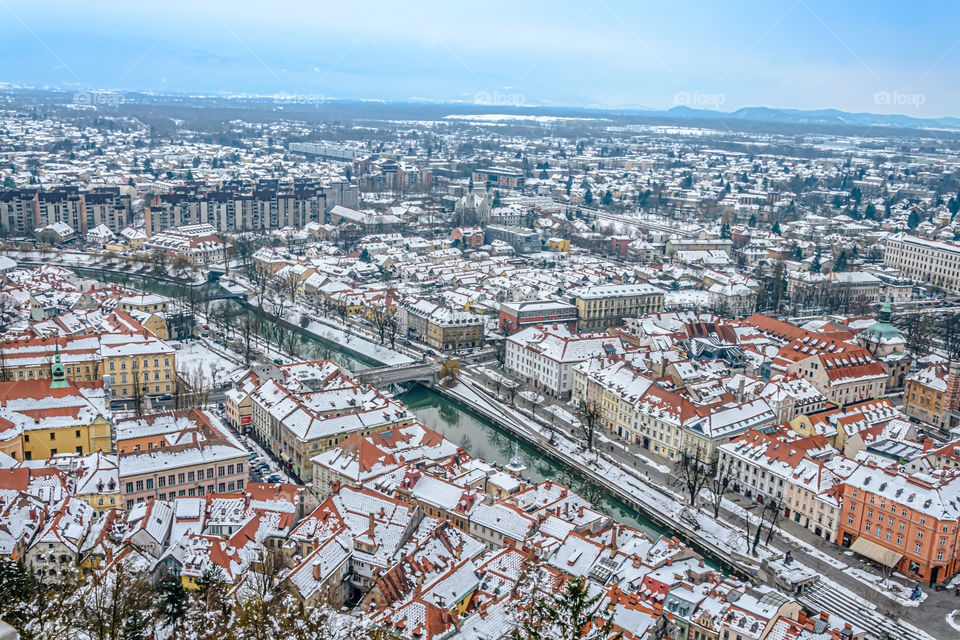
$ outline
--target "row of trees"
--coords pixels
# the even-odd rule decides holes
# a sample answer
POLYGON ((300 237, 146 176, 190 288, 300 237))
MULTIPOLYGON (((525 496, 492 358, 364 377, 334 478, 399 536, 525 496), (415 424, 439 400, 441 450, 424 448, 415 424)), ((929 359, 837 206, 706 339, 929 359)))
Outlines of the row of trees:
MULTIPOLYGON (((695 447, 684 454, 674 467, 672 477, 674 486, 686 495, 690 507, 698 509, 707 505, 712 511, 714 518, 719 517, 725 497, 733 487, 733 471, 731 459, 717 456, 710 457, 702 445, 698 443, 695 447)), ((743 519, 744 535, 751 554, 756 555, 760 540, 764 539, 765 544, 769 544, 778 529, 778 524, 782 515, 782 504, 777 500, 772 498, 764 501, 758 522, 754 526, 748 513, 743 519)))
POLYGON ((373 640, 373 629, 361 619, 337 613, 326 607, 307 605, 289 594, 273 578, 257 579, 258 574, 251 574, 253 583, 241 596, 231 592, 218 570, 205 572, 199 579, 197 590, 185 590, 178 576, 169 576, 154 584, 140 571, 120 563, 102 578, 66 577, 54 587, 42 586, 22 564, 5 559, 0 561, 0 616, 16 628, 24 640, 56 640, 78 638, 97 640, 144 640, 161 637, 178 640, 373 640))

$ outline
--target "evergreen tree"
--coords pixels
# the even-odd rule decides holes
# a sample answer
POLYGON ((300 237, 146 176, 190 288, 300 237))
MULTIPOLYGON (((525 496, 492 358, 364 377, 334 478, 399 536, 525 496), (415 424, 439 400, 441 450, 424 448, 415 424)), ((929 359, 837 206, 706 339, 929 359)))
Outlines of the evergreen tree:
POLYGON ((752 214, 749 219, 748 222, 748 226, 752 228, 756 226, 757 222, 756 214, 752 214))
POLYGON ((721 225, 721 229, 720 234, 721 239, 731 239, 731 231, 729 223, 727 221, 723 221, 721 225))
POLYGON ((771 229, 772 232, 779 235, 781 232, 779 221, 775 221, 771 229))
POLYGON ((614 625, 610 618, 604 616, 603 605, 604 593, 599 588, 594 595, 590 595, 590 584, 585 578, 570 578, 563 587, 554 593, 535 593, 529 605, 522 613, 520 623, 514 635, 516 640, 539 640, 549 638, 559 640, 622 640, 623 636, 622 632, 614 633, 614 625))
POLYGON ((810 268, 811 273, 820 273, 822 267, 821 264, 821 251, 819 245, 816 250, 814 258, 810 268))
POLYGON ((166 623, 176 626, 184 616, 187 605, 187 591, 183 588, 181 580, 174 576, 169 576, 158 584, 156 589, 157 597, 156 605, 159 612, 166 623))
POLYGON ((838 256, 835 262, 833 271, 838 272, 846 271, 848 267, 848 261, 847 254, 846 250, 842 250, 838 256))
POLYGON ((612 204, 613 200, 612 192, 608 188, 603 195, 601 201, 603 205, 608 206, 612 204))
POLYGON ((919 225, 920 221, 920 217, 916 210, 912 210, 909 215, 907 224, 910 229, 915 229, 919 225))
POLYGON ((588 205, 592 204, 593 200, 593 195, 591 190, 589 186, 588 186, 584 195, 584 203, 588 205))
POLYGON ((877 213, 875 205, 873 203, 869 203, 866 207, 864 215, 864 219, 874 220, 876 219, 877 213))

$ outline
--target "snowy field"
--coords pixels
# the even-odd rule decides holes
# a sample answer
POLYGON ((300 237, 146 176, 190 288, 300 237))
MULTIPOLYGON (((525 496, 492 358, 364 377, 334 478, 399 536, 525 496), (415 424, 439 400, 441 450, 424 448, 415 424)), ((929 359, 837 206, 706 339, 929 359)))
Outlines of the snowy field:
POLYGON ((176 368, 179 375, 189 383, 201 375, 207 388, 216 388, 226 383, 232 375, 242 368, 216 353, 199 341, 184 342, 178 343, 181 347, 176 353, 176 368))

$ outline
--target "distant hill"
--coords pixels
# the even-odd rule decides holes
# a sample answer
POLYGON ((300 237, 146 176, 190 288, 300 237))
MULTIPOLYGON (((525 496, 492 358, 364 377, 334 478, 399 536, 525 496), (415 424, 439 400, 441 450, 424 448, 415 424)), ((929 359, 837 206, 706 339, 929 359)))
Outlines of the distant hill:
POLYGON ((797 124, 833 125, 883 127, 960 129, 960 118, 951 117, 931 118, 918 118, 901 114, 886 115, 861 112, 855 113, 832 109, 810 110, 784 109, 761 107, 748 107, 729 112, 706 109, 698 109, 685 106, 678 106, 661 112, 645 111, 637 112, 647 115, 657 114, 678 118, 707 120, 714 119, 756 121, 797 124))

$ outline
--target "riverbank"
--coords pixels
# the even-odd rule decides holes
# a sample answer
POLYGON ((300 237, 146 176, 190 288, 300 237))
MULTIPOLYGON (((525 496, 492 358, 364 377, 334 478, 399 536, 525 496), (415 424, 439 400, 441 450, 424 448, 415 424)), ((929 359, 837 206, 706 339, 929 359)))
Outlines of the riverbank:
POLYGON ((739 530, 735 530, 679 502, 659 487, 645 480, 643 476, 600 452, 586 452, 576 443, 557 431, 548 434, 548 425, 539 425, 515 409, 501 405, 474 388, 469 378, 464 376, 457 385, 450 387, 436 385, 436 391, 490 421, 542 455, 567 468, 581 474, 587 479, 615 497, 729 572, 749 581, 756 581, 761 561, 776 555, 766 547, 758 547, 758 557, 749 556, 749 543, 739 530))

